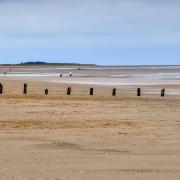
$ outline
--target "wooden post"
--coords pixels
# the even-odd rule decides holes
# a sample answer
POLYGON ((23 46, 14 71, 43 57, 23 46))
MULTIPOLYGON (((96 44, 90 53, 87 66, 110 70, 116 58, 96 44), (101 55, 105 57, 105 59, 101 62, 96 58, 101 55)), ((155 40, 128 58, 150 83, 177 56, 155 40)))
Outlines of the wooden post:
POLYGON ((165 88, 161 90, 161 97, 164 97, 165 95, 165 88))
POLYGON ((116 89, 115 87, 112 91, 112 96, 116 96, 116 89))
POLYGON ((48 89, 46 87, 45 91, 45 95, 48 95, 48 89))
POLYGON ((71 95, 71 87, 68 87, 67 90, 67 95, 71 95))
POLYGON ((94 93, 94 89, 92 88, 90 88, 90 95, 92 96, 94 93))
POLYGON ((3 86, 0 82, 0 94, 3 94, 3 86))
POLYGON ((141 89, 139 88, 137 88, 137 96, 141 96, 141 89))
POLYGON ((24 89, 23 93, 26 94, 27 94, 27 83, 24 84, 24 89))

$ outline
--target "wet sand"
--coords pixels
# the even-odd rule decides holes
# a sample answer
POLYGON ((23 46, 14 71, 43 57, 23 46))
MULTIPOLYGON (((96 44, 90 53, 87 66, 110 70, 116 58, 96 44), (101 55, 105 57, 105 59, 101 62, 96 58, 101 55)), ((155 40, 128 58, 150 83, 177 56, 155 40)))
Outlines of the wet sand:
POLYGON ((168 85, 166 84, 175 85, 180 85, 179 81, 180 79, 180 66, 152 66, 118 67, 119 66, 110 67, 92 66, 94 67, 78 66, 42 66, 36 67, 32 66, 22 67, 24 66, 4 67, 0 67, 0 79, 13 80, 27 80, 51 82, 62 83, 79 84, 89 85, 103 85, 108 86, 135 85, 133 86, 140 85, 168 85), (70 72, 74 75, 70 78, 68 78, 70 72), (59 74, 63 74, 63 78, 59 78, 59 74), (6 76, 3 75, 4 72, 6 72, 6 76))
MULTIPOLYGON (((0 96, 0 173, 2 179, 28 179, 67 180, 71 179, 76 180, 93 180, 108 179, 117 180, 121 179, 126 180, 136 179, 175 180, 179 180, 180 174, 180 156, 179 152, 180 146, 180 113, 179 109, 180 105, 180 99, 176 96, 169 94, 165 98, 161 98, 159 94, 147 93, 143 93, 143 97, 136 97, 136 86, 128 87, 119 87, 117 97, 111 97, 111 86, 95 86, 96 92, 94 96, 89 96, 89 85, 59 83, 55 83, 36 80, 27 80, 28 84, 28 95, 23 95, 22 90, 24 79, 17 79, 15 80, 2 78, 1 82, 4 86, 4 94, 0 96), (73 91, 71 96, 65 95, 65 91, 68 86, 72 86, 73 91), (51 93, 45 97, 44 90, 47 86, 51 93)), ((179 84, 173 86, 174 89, 178 89, 179 84)), ((168 88, 172 88, 170 84, 167 84, 168 88)), ((161 88, 161 85, 157 86, 154 87, 161 88)), ((153 86, 148 86, 153 89, 153 86)))
POLYGON ((139 87, 144 89, 144 92, 154 94, 159 94, 162 88, 166 88, 166 94, 168 94, 180 96, 180 66, 134 66, 120 67, 116 66, 112 67, 90 66, 32 66, 15 66, 9 67, 0 66, 0 78, 1 82, 4 81, 15 80, 17 81, 47 83, 55 83, 55 86, 64 85, 70 86, 74 85, 79 87, 92 87, 111 88, 116 88, 121 89, 126 91, 128 90, 133 91, 139 87), (72 73, 72 77, 69 77, 69 73, 72 73), (62 78, 60 78, 60 74, 62 74, 62 78), (6 75, 3 73, 6 72, 6 75))

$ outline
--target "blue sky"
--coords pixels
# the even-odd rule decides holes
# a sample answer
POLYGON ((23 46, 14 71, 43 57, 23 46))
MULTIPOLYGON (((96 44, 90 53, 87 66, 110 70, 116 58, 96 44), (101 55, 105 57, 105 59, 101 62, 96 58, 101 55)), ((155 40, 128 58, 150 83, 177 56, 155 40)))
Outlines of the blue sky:
POLYGON ((180 0, 0 0, 0 63, 18 63, 22 61, 34 61, 65 62, 91 63, 109 65, 128 65, 167 64, 180 64, 180 0))

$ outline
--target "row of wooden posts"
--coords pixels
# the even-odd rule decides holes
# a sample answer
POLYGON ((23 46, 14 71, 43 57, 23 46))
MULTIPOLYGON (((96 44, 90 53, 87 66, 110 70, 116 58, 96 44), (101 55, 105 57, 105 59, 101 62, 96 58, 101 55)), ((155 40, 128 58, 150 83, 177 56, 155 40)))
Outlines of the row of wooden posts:
MULTIPOLYGON (((23 94, 27 94, 27 83, 25 83, 24 86, 23 90, 23 94)), ((94 88, 90 88, 90 90, 89 95, 93 96, 94 94, 94 88)), ((137 96, 141 96, 141 88, 137 88, 137 96)), ((113 88, 112 92, 112 96, 116 96, 117 92, 116 94, 116 88, 113 88)), ((161 89, 161 97, 164 97, 165 95, 165 89, 161 89)), ((67 90, 67 95, 71 95, 71 87, 68 87, 67 90)), ((3 86, 0 82, 0 94, 3 94, 3 86)), ((48 95, 49 93, 48 89, 46 88, 44 92, 45 95, 48 95)))

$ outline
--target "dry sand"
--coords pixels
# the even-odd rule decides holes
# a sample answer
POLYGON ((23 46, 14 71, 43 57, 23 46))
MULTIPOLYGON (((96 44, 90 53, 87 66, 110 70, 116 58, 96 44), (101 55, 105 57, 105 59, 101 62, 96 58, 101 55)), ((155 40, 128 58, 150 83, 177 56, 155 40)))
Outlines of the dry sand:
POLYGON ((65 95, 65 90, 68 84, 57 84, 46 82, 28 82, 28 95, 22 95, 22 88, 24 81, 1 80, 4 86, 4 94, 0 96, 0 179, 12 180, 31 180, 33 179, 44 180, 130 180, 135 179, 152 180, 180 180, 180 99, 171 95, 161 99, 159 95, 149 94, 145 94, 141 97, 136 97, 135 89, 120 88, 116 97, 111 97, 111 89, 106 87, 97 86, 95 96, 91 97, 88 95, 90 86, 71 85, 73 89, 73 93, 70 97, 65 95), (47 86, 51 93, 47 96, 43 95, 44 90, 47 86))

